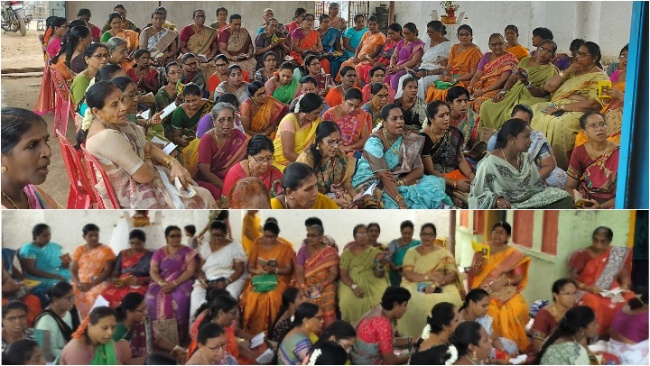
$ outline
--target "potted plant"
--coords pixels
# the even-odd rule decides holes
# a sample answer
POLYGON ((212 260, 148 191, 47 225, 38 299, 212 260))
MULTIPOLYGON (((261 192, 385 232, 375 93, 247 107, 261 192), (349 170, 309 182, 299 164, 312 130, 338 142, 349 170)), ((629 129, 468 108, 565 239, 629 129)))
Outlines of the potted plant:
POLYGON ((439 3, 447 15, 441 17, 441 21, 446 24, 454 24, 456 23, 456 19, 455 12, 459 9, 459 5, 452 1, 443 1, 439 3))

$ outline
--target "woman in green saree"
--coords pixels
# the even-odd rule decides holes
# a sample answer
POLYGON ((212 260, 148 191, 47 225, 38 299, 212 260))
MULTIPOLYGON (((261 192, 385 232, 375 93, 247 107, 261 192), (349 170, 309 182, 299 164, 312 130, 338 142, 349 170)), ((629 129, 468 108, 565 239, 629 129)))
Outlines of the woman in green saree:
POLYGON ((409 249, 420 244, 420 240, 413 240, 414 227, 413 222, 407 220, 400 223, 400 229, 401 237, 390 242, 387 249, 390 253, 390 261, 389 265, 390 269, 389 275, 391 287, 396 287, 400 286, 402 279, 403 261, 406 254, 409 249))
POLYGON ((183 148, 189 145, 191 141, 195 139, 198 122, 205 114, 209 113, 214 103, 207 99, 201 97, 202 94, 200 89, 197 85, 190 83, 185 86, 182 93, 185 101, 175 109, 172 115, 171 132, 173 142, 183 148))
POLYGON ((293 73, 294 66, 289 62, 284 62, 280 67, 280 69, 266 82, 265 87, 268 96, 271 96, 282 103, 289 105, 298 94, 300 84, 297 79, 294 78, 293 73))
POLYGON ((557 48, 556 42, 550 40, 545 40, 538 48, 536 56, 530 57, 525 57, 519 62, 518 67, 519 72, 513 72, 501 91, 490 100, 485 101, 481 106, 480 111, 480 125, 488 128, 499 129, 504 122, 509 119, 514 106, 518 104, 523 104, 529 106, 539 103, 548 102, 549 98, 548 94, 544 89, 544 83, 558 74, 557 68, 550 61, 555 55, 557 48))
POLYGON ((369 245, 367 226, 359 223, 353 230, 354 243, 343 251, 340 261, 340 270, 341 278, 338 293, 342 320, 352 323, 358 322, 363 315, 379 303, 384 292, 389 285, 386 277, 384 263, 388 260, 383 255, 380 250, 369 245))
POLYGON ((571 153, 574 148, 575 140, 580 128, 579 118, 587 111, 600 111, 603 107, 598 95, 598 82, 608 80, 607 74, 603 72, 600 63, 601 54, 599 46, 592 42, 586 42, 579 49, 574 63, 566 69, 546 82, 543 89, 552 94, 550 102, 539 103, 532 106, 534 115, 531 125, 533 129, 538 130, 544 134, 550 143, 559 168, 567 170, 571 153))

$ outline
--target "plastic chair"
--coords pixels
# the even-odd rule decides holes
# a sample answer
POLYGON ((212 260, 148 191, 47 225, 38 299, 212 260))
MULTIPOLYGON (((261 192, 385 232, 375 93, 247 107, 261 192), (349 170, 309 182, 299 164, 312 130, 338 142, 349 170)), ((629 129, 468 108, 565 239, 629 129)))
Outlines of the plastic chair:
POLYGON ((53 127, 55 131, 58 130, 65 136, 67 131, 68 123, 71 116, 74 121, 75 116, 74 107, 71 97, 71 94, 67 82, 61 73, 54 67, 50 67, 49 70, 54 88, 55 100, 54 122, 53 127))
POLYGON ((88 169, 87 172, 92 182, 91 187, 92 193, 96 198, 98 208, 103 209, 107 209, 105 202, 95 187, 99 181, 97 177, 98 172, 101 176, 105 187, 112 207, 107 207, 114 209, 119 209, 120 207, 116 194, 101 163, 89 152, 82 145, 81 149, 88 169))
POLYGON ((71 144, 59 130, 55 130, 55 135, 59 142, 64 163, 70 183, 70 189, 67 206, 68 209, 87 209, 92 207, 92 197, 90 193, 90 186, 83 167, 79 153, 71 144))

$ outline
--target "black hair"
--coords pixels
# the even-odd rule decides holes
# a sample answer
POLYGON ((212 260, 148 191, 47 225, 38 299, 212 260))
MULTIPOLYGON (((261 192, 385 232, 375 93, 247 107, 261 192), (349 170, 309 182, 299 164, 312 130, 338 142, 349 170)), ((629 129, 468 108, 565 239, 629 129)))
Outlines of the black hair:
POLYGON ((115 5, 113 9, 121 9, 126 11, 126 10, 123 4, 119 3, 115 5))
POLYGON ((474 321, 466 321, 459 324, 456 329, 452 338, 452 342, 457 349, 459 358, 467 354, 470 345, 478 346, 481 338, 481 332, 482 326, 478 323, 474 321))
POLYGON ((409 291, 402 287, 388 287, 382 296, 381 301, 381 307, 385 310, 389 311, 393 310, 396 305, 399 305, 409 301, 411 299, 411 295, 409 291))
POLYGON ((204 12, 205 15, 205 11, 204 10, 199 8, 200 9, 196 9, 193 11, 192 18, 193 20, 196 16, 197 12, 204 12))
POLYGON ((604 226, 599 226, 593 231, 592 236, 592 240, 598 233, 602 233, 601 232, 605 234, 607 240, 611 242, 613 239, 614 234, 611 228, 604 226))
POLYGON ((89 9, 85 8, 80 8, 77 14, 77 17, 85 16, 86 15, 90 17, 91 17, 91 11, 89 9))
POLYGON ((295 313, 292 323, 293 328, 303 325, 302 324, 305 319, 310 319, 316 316, 320 309, 319 305, 308 302, 304 302, 298 306, 295 313))
POLYGON ((230 15, 229 20, 232 23, 233 20, 237 20, 237 19, 241 20, 242 18, 240 14, 238 14, 234 13, 230 15))
POLYGON ((382 108, 380 112, 380 117, 383 121, 387 121, 391 111, 395 109, 400 109, 401 112, 401 107, 395 104, 389 103, 382 108))
POLYGON ((356 71, 354 67, 350 66, 345 66, 340 70, 340 74, 342 77, 345 76, 348 72, 352 71, 356 71))
POLYGON ((317 350, 321 351, 313 362, 314 365, 345 365, 348 360, 348 355, 346 350, 341 345, 336 342, 330 341, 320 341, 313 345, 306 358, 311 362, 311 355, 317 350))
POLYGON ((124 296, 121 300, 120 304, 115 308, 116 318, 118 322, 123 322, 127 316, 127 312, 132 312, 136 310, 145 299, 143 295, 137 292, 131 292, 124 296))
POLYGON ((250 99, 251 98, 252 99, 255 94, 259 89, 264 88, 264 84, 261 82, 257 80, 254 81, 247 85, 247 91, 250 99))
POLYGON ((286 69, 291 70, 292 73, 294 69, 294 67, 293 63, 289 61, 284 61, 280 66, 279 71, 286 69))
POLYGON ((139 49, 134 53, 133 57, 134 59, 138 59, 142 57, 145 54, 149 54, 151 57, 151 53, 149 50, 143 49, 139 49))
POLYGON ((315 93, 307 93, 301 97, 298 103, 300 113, 310 113, 315 111, 323 106, 323 99, 315 93))
MULTIPOLYGON (((93 86, 98 84, 100 82, 106 81, 110 81, 113 77, 113 75, 120 71, 123 71, 119 65, 107 64, 100 68, 95 76, 95 83, 93 86)), ((88 97, 86 97, 86 101, 88 104, 88 97)), ((103 108, 103 103, 102 105, 99 109, 103 108)), ((87 91, 86 95, 89 92, 87 91)))
POLYGON ((91 35, 89 28, 85 26, 75 26, 70 28, 65 34, 62 38, 61 43, 61 48, 59 52, 51 61, 52 64, 56 64, 61 56, 65 54, 64 64, 68 67, 70 67, 70 62, 77 46, 78 46, 81 40, 91 35))
POLYGON ((518 104, 514 106, 510 116, 511 118, 518 112, 524 112, 528 114, 530 118, 531 122, 533 118, 533 112, 531 108, 527 105, 523 104, 518 104))
POLYGON ((301 70, 303 75, 309 75, 308 67, 309 67, 311 63, 315 60, 319 60, 320 62, 320 58, 317 55, 313 54, 310 53, 309 55, 304 58, 304 61, 302 70, 301 70))
POLYGON ((412 83, 416 83, 416 87, 417 85, 417 78, 416 80, 413 76, 409 75, 402 80, 402 90, 405 90, 407 84, 412 83))
POLYGON ((147 241, 146 240, 146 234, 143 230, 139 229, 133 229, 129 234, 129 240, 136 238, 143 242, 147 241))
POLYGON ((224 7, 220 7, 216 9, 216 14, 217 16, 219 12, 225 11, 227 16, 228 12, 228 10, 224 7))
POLYGON ((196 233, 196 226, 194 225, 186 225, 185 227, 184 225, 184 230, 190 234, 192 236, 194 236, 196 233))
POLYGON ((288 287, 283 291, 282 296, 282 303, 278 313, 272 325, 269 329, 269 335, 272 334, 278 321, 282 315, 288 310, 291 304, 295 302, 298 296, 301 292, 300 288, 292 287, 288 287))
POLYGON ((306 9, 305 9, 301 7, 297 7, 294 14, 294 19, 305 14, 307 12, 306 9))
POLYGON ((431 228, 436 236, 437 236, 437 230, 436 226, 432 223, 426 223, 422 225, 420 231, 421 233, 426 227, 431 228))
POLYGON ((165 228, 164 233, 165 238, 166 238, 170 235, 172 231, 177 231, 182 232, 182 231, 179 226, 171 225, 165 228))
POLYGON ((14 310, 21 310, 27 313, 28 309, 27 305, 21 301, 15 300, 11 301, 2 307, 2 319, 4 319, 8 313, 14 310))
POLYGON ((151 17, 153 19, 155 15, 166 16, 166 12, 161 10, 158 9, 160 8, 156 8, 152 14, 151 17))
POLYGON ((263 226, 263 231, 269 231, 275 234, 275 235, 279 235, 280 231, 279 224, 278 226, 277 220, 268 220, 267 218, 267 220, 263 226))
POLYGON ((495 228, 499 227, 503 228, 506 232, 509 237, 512 233, 512 229, 511 226, 508 222, 502 221, 498 221, 500 222, 496 222, 492 227, 492 230, 497 229, 495 228))
POLYGON ((243 72, 241 66, 240 66, 237 64, 232 64, 227 68, 227 72, 228 76, 236 69, 240 71, 241 72, 243 72))
POLYGON ((215 220, 211 222, 210 227, 210 232, 214 230, 220 230, 224 232, 225 233, 227 233, 227 226, 225 222, 220 220, 215 220))
POLYGON ((359 89, 355 88, 352 88, 347 91, 346 92, 344 96, 344 100, 355 100, 362 101, 362 93, 359 89))
POLYGON ((501 149, 505 147, 508 143, 508 137, 515 137, 527 128, 528 124, 523 120, 514 118, 508 120, 503 124, 501 128, 497 133, 497 140, 495 145, 495 149, 501 149))
POLYGON ((365 228, 367 230, 368 230, 367 226, 364 224, 357 224, 353 229, 353 237, 356 238, 357 234, 360 229, 365 228))
POLYGON ((449 89, 446 98, 447 103, 452 104, 454 100, 458 98, 463 95, 467 96, 469 98, 470 94, 468 90, 468 89, 465 88, 460 86, 454 86, 449 89))
POLYGON ((577 283, 573 280, 568 278, 563 278, 555 281, 552 286, 552 294, 560 294, 560 291, 568 284, 572 284, 576 287, 577 287, 577 283))
POLYGON ((197 340, 198 344, 205 345, 209 339, 216 338, 224 335, 224 329, 219 325, 215 323, 209 322, 200 327, 198 333, 197 340))
POLYGON ((515 32, 516 36, 519 36, 519 32, 517 27, 516 26, 511 24, 506 26, 504 32, 505 33, 509 30, 511 30, 515 32))
MULTIPOLYGON (((100 69, 95 78, 97 82, 93 85, 89 87, 84 96, 87 105, 92 111, 92 108, 103 109, 107 98, 109 94, 113 93, 115 89, 119 89, 116 84, 109 80, 103 80, 103 77, 109 77, 109 75, 102 75, 102 70, 110 66, 118 69, 111 73, 112 74, 121 69, 118 65, 105 65, 100 69), (102 80, 103 81, 98 81, 98 77, 102 80)), ((86 141, 88 131, 80 128, 76 136, 78 143, 77 147, 86 141)), ((110 71, 106 70, 106 74, 110 71)))
POLYGON ((110 13, 108 17, 108 22, 109 26, 113 19, 120 18, 118 19, 122 20, 122 18, 120 14, 116 12, 112 12, 114 13, 110 13))
POLYGON ((192 58, 196 58, 196 55, 192 53, 186 53, 182 55, 181 59, 181 63, 184 64, 190 59, 192 58))
POLYGON ((594 311, 589 306, 577 306, 568 310, 565 315, 560 321, 556 329, 543 344, 533 364, 541 364, 541 361, 548 347, 556 342, 559 338, 566 337, 573 337, 582 328, 587 328, 596 318, 594 311))
POLYGON ((356 14, 354 17, 354 22, 356 22, 358 18, 364 18, 365 20, 365 15, 363 14, 356 14))
POLYGON ((628 51, 629 51, 628 48, 629 48, 629 44, 626 44, 621 50, 619 53, 619 56, 622 55, 623 52, 628 51))
POLYGON ((430 28, 435 31, 441 33, 442 37, 443 36, 447 34, 446 27, 442 22, 435 20, 436 21, 431 21, 427 24, 427 28, 430 28))
MULTIPOLYGON (((370 88, 371 95, 377 95, 381 90, 386 89, 387 89, 386 85, 380 82, 378 82, 370 85, 372 86, 370 88)), ((372 69, 371 72, 372 74, 372 69)))
POLYGON ((306 13, 304 14, 303 15, 303 21, 306 18, 311 16, 312 18, 316 18, 315 17, 313 13, 306 13))
POLYGON ((472 35, 473 37, 473 29, 467 24, 461 24, 457 30, 457 37, 461 31, 464 30, 468 31, 471 37, 472 35))
POLYGON ((601 51, 599 45, 594 42, 588 41, 581 45, 585 47, 588 49, 589 53, 594 60, 596 65, 600 68, 602 68, 601 59, 601 51))
POLYGON ((418 36, 418 32, 417 28, 415 24, 411 22, 404 24, 403 29, 407 29, 411 32, 417 37, 418 36))
POLYGON ((267 135, 259 134, 252 137, 249 141, 247 147, 247 156, 253 156, 263 151, 267 150, 274 154, 274 147, 273 142, 267 135))
POLYGON ((457 313, 456 312, 455 305, 448 302, 442 302, 433 306, 430 317, 428 315, 426 322, 431 328, 431 332, 434 334, 438 334, 443 331, 445 326, 450 326, 457 313))
POLYGON ((84 225, 82 229, 83 236, 86 236, 88 233, 93 232, 99 232, 100 230, 100 229, 96 224, 90 223, 85 225, 84 225))
MULTIPOLYGON (((277 58, 278 58, 276 53, 272 51, 267 51, 269 52, 264 53, 262 59, 262 60, 266 61, 266 60, 269 56, 273 56, 276 60, 277 62, 277 58)), ((271 18, 270 20, 274 19, 275 18, 271 18)))
POLYGON ((594 115, 598 115, 604 118, 598 111, 594 111, 593 110, 585 112, 582 115, 579 120, 580 126, 583 130, 587 128, 586 127, 587 120, 590 116, 594 115))
POLYGON ((177 365, 177 363, 176 359, 166 354, 162 353, 154 353, 149 355, 145 358, 144 365, 177 365))
POLYGON ((43 118, 37 114, 29 110, 15 107, 3 107, 0 111, 1 117, 0 133, 1 143, 1 153, 6 155, 10 154, 23 137, 35 124, 40 123, 47 125, 43 118))
POLYGON ((194 318, 196 318, 205 310, 209 308, 212 303, 218 296, 225 295, 230 295, 230 293, 225 289, 216 288, 212 288, 207 290, 205 297, 205 301, 201 305, 195 312, 194 318))
MULTIPOLYGON (((47 224, 43 223, 40 223, 33 226, 32 231, 32 239, 35 240, 37 236, 41 235, 45 230, 50 228, 47 224)), ((2 114, 4 115, 4 110, 2 110, 2 114)), ((3 138, 4 136, 4 131, 2 131, 3 133, 3 138)), ((4 146, 4 140, 3 142, 3 148, 4 146)))
POLYGON ((328 14, 324 13, 322 14, 321 14, 319 18, 319 22, 322 23, 325 19, 329 19, 331 17, 328 14))
POLYGON ((583 39, 579 39, 579 38, 571 41, 569 50, 572 51, 577 51, 583 44, 584 46, 585 40, 583 39))
POLYGON ((349 339, 356 337, 356 331, 354 327, 348 322, 343 320, 337 320, 328 325, 327 327, 320 336, 319 341, 328 341, 332 336, 337 340, 349 339))
POLYGON ((369 77, 372 78, 376 72, 380 70, 385 72, 385 68, 380 65, 375 65, 377 66, 372 67, 369 72, 369 77))
POLYGON ((324 227, 321 219, 317 217, 310 217, 306 219, 304 223, 305 226, 308 227, 316 225, 323 227, 324 227))
MULTIPOLYGON (((100 320, 111 316, 117 318, 115 310, 107 306, 100 306, 92 309, 88 316, 88 325, 96 325, 100 320)), ((86 333, 87 336, 87 330, 86 333)))
MULTIPOLYGON (((313 144, 309 146, 309 150, 312 154, 314 163, 313 168, 313 173, 316 174, 321 171, 321 167, 322 157, 319 150, 319 146, 323 139, 327 137, 336 132, 340 132, 338 125, 332 121, 323 121, 316 127, 316 134, 315 139, 313 144)), ((350 89, 359 92, 358 89, 350 89)))
POLYGON ((91 43, 85 48, 84 52, 84 56, 87 57, 92 57, 95 52, 98 48, 103 48, 107 50, 108 50, 106 46, 104 44, 100 43, 91 43))
MULTIPOLYGON (((266 26, 271 25, 269 24, 273 21, 275 21, 279 23, 278 19, 274 17, 270 17, 272 18, 267 19, 265 23, 266 26)), ((265 55, 264 59, 265 58, 267 57, 265 56, 269 53, 273 53, 272 51, 268 51, 265 55)))
POLYGON ((71 21, 68 25, 68 28, 71 29, 78 26, 82 26, 88 28, 85 21, 80 19, 79 19, 71 21))
POLYGON ((215 61, 220 59, 226 62, 227 65, 228 63, 229 65, 230 61, 226 55, 222 54, 219 54, 214 57, 214 59, 215 61))
POLYGON ((212 322, 218 316, 220 312, 226 313, 230 311, 238 306, 238 302, 232 296, 228 294, 229 295, 219 295, 211 302, 209 307, 210 309, 209 313, 205 316, 201 323, 199 327, 212 322))
POLYGON ((368 18, 367 22, 370 23, 370 22, 374 22, 378 23, 379 21, 378 17, 374 15, 370 15, 368 18))
POLYGON ((414 229, 414 225, 412 221, 408 220, 404 220, 406 221, 401 222, 400 227, 400 231, 401 231, 406 228, 409 228, 414 229))
POLYGON ((551 44, 552 46, 553 54, 555 54, 557 50, 557 45, 555 41, 546 39, 547 40, 543 40, 540 44, 540 46, 546 44, 551 44))
POLYGON ((391 30, 400 34, 401 36, 402 34, 402 26, 398 23, 393 23, 388 26, 388 30, 391 30))
POLYGON ((287 166, 283 174, 281 181, 282 185, 285 190, 290 189, 294 191, 300 188, 303 184, 305 180, 314 174, 314 170, 306 164, 297 162, 293 162, 287 166))
POLYGON ((372 222, 367 225, 367 230, 369 231, 372 227, 376 227, 379 232, 381 232, 381 228, 379 224, 375 222, 372 222))
POLYGON ((73 291, 73 287, 68 282, 62 281, 52 286, 47 292, 47 296, 49 300, 60 299, 64 297, 72 291, 73 291))
POLYGON ((121 76, 115 78, 111 80, 123 93, 129 85, 134 84, 135 86, 135 82, 130 77, 126 76, 121 76))
MULTIPOLYGON (((427 117, 430 119, 436 118, 435 117, 439 110, 441 106, 445 106, 450 107, 444 102, 435 100, 428 104, 426 109, 427 117)), ((429 119, 428 123, 430 126, 431 122, 429 119)))
POLYGON ((316 86, 317 84, 317 83, 316 79, 310 76, 305 76, 301 78, 300 82, 301 86, 303 84, 311 83, 316 86))
POLYGON ((552 31, 546 28, 542 27, 539 27, 534 29, 532 33, 533 37, 538 36, 543 40, 550 39, 548 40, 553 40, 553 35, 552 31))
POLYGON ((222 103, 227 103, 231 105, 236 109, 239 109, 239 105, 240 105, 239 101, 235 95, 230 93, 226 93, 218 97, 215 102, 217 103, 224 102, 222 103))
POLYGON ((197 96, 202 96, 202 94, 201 90, 199 86, 191 82, 187 84, 186 84, 184 88, 183 89, 182 94, 184 97, 192 95, 197 96))
POLYGON ((9 344, 2 353, 2 363, 5 365, 27 365, 27 363, 32 356, 35 349, 39 347, 39 344, 34 340, 25 338, 27 339, 21 339, 9 344))
POLYGON ((493 33, 489 36, 488 41, 489 43, 493 38, 497 38, 504 39, 504 36, 499 33, 493 33))
POLYGON ((490 296, 488 292, 482 289, 478 288, 476 288, 468 292, 463 303, 459 309, 458 310, 460 311, 466 309, 470 304, 470 302, 476 303, 480 301, 486 297, 490 296))
POLYGON ((635 297, 628 301, 628 305, 630 309, 630 310, 634 310, 639 309, 645 305, 648 304, 648 289, 646 288, 642 290, 641 289, 641 294, 640 298, 635 297))
POLYGON ((178 62, 174 61, 170 62, 165 65, 165 71, 167 74, 172 66, 176 66, 180 68, 181 67, 178 62))

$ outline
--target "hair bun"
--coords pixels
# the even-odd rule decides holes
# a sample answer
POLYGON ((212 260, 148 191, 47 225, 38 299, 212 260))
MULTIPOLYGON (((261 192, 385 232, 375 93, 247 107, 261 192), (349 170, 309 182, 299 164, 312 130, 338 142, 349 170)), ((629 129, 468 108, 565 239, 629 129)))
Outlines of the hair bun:
POLYGON ((446 26, 443 24, 441 29, 440 31, 443 36, 447 34, 446 26))

